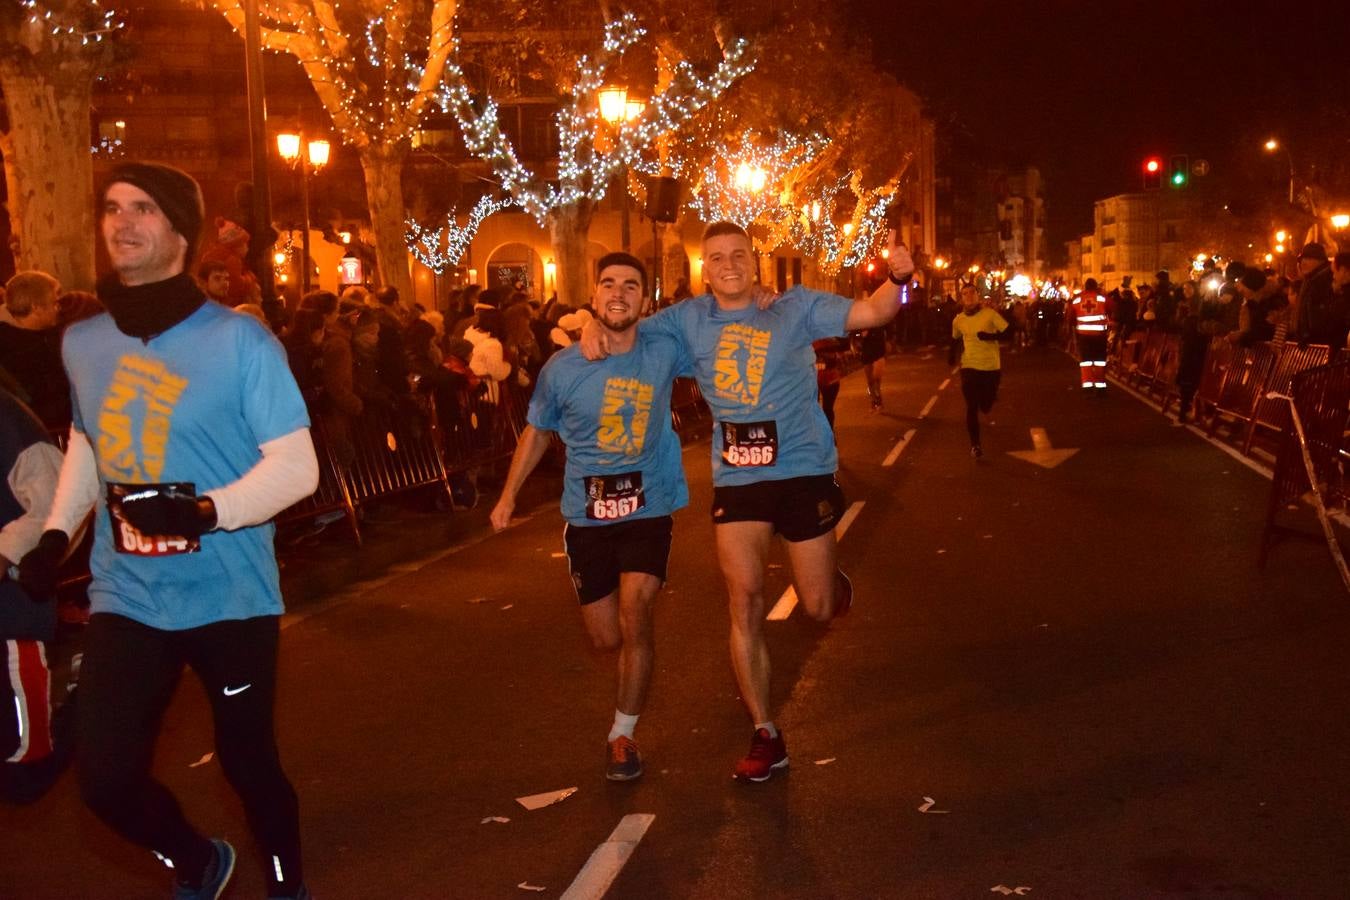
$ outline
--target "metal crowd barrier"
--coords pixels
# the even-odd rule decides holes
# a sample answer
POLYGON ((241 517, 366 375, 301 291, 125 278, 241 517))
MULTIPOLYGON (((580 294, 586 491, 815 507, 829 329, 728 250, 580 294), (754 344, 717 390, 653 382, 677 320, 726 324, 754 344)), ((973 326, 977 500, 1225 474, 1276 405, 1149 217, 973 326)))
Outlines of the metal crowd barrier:
MULTIPOLYGON (((1288 396, 1296 406, 1302 427, 1302 438, 1293 428, 1283 430, 1277 453, 1267 517, 1260 550, 1259 563, 1264 567, 1270 551, 1279 540, 1291 536, 1307 536, 1304 532, 1279 524, 1278 516, 1314 488, 1308 470, 1311 466, 1317 480, 1321 503, 1329 506, 1345 502, 1347 495, 1345 473, 1346 457, 1344 453, 1347 422, 1350 417, 1350 359, 1309 369, 1292 376, 1288 396)), ((1287 406, 1290 400, 1280 399, 1287 406)))
MULTIPOLYGON (((314 415, 313 437, 320 462, 320 484, 314 494, 277 516, 278 523, 310 519, 340 511, 359 546, 362 541, 359 510, 363 504, 413 488, 439 484, 453 504, 452 480, 473 470, 509 459, 526 425, 529 391, 510 380, 491 384, 485 394, 445 396, 439 409, 432 395, 418 394, 415 403, 397 413, 384 409, 370 410, 351 423, 349 449, 344 453, 334 441, 320 414, 314 415)), ((672 423, 683 439, 690 440, 710 430, 711 416, 694 380, 677 378, 672 395, 672 423)))

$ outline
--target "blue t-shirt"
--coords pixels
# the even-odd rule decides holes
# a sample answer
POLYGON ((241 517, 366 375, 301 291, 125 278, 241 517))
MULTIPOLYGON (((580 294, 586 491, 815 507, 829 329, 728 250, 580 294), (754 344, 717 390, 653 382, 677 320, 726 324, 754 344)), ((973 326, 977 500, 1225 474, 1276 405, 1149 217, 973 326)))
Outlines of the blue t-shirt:
POLYGON ((201 536, 200 551, 153 556, 117 552, 106 502, 108 484, 192 483, 198 496, 238 480, 261 459, 260 445, 310 425, 307 412, 280 342, 256 320, 209 301, 182 322, 146 342, 121 333, 107 314, 73 325, 64 337, 63 356, 72 387, 74 427, 87 436, 96 455, 100 485, 89 590, 92 611, 115 613, 161 630, 183 630, 215 622, 283 612, 271 523, 226 532, 217 530, 201 536))
POLYGON ((668 515, 688 504, 688 493, 682 466, 680 442, 672 426, 670 407, 673 378, 691 373, 691 364, 678 342, 639 330, 633 349, 598 362, 586 362, 575 345, 555 353, 542 369, 528 409, 528 422, 537 429, 557 432, 567 448, 562 513, 568 524, 585 527, 668 515))
POLYGON ((722 310, 710 294, 685 300, 639 323, 640 330, 678 338, 694 361, 696 379, 713 415, 712 466, 714 486, 730 486, 834 473, 838 464, 833 433, 818 402, 813 340, 844 335, 851 299, 797 287, 788 290, 766 311, 753 304, 738 310, 722 310))

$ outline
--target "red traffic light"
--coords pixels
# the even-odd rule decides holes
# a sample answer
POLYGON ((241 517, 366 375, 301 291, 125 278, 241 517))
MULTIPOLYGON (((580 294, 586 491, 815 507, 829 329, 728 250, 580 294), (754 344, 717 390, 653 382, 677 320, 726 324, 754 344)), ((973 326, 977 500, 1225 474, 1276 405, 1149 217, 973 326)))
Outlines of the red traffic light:
POLYGON ((1145 172, 1152 174, 1160 172, 1162 165, 1161 158, 1153 157, 1146 160, 1144 167, 1145 172))

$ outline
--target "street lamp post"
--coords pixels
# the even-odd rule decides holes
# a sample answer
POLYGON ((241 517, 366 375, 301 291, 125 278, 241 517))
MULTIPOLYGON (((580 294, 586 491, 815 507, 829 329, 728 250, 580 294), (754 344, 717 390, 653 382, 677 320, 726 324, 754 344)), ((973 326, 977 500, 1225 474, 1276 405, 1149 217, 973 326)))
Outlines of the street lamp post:
POLYGON ((303 133, 281 133, 276 136, 279 155, 291 166, 300 169, 303 215, 301 282, 301 292, 308 292, 310 288, 312 269, 310 261, 310 224, 309 181, 310 168, 316 174, 328 163, 331 150, 330 142, 323 140, 305 141, 303 133))
POLYGON ((1283 149, 1288 167, 1288 204, 1293 207, 1295 200, 1295 183, 1294 166, 1289 148, 1273 137, 1264 142, 1264 149, 1269 153, 1274 153, 1283 149))
MULTIPOLYGON (((597 93, 600 116, 613 127, 617 129, 639 117, 645 108, 645 102, 638 100, 629 99, 626 87, 620 86, 607 86, 597 93)), ((621 247, 624 252, 631 252, 630 213, 630 201, 628 187, 628 168, 626 164, 621 167, 620 176, 622 194, 621 217, 621 247)))

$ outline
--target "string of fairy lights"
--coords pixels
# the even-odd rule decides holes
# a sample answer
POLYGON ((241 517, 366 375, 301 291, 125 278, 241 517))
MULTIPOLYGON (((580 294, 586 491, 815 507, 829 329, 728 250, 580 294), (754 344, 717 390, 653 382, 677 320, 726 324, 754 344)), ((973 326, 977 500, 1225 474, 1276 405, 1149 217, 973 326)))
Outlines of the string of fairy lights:
POLYGON ((614 177, 623 167, 638 168, 658 138, 677 129, 755 67, 746 40, 734 41, 712 73, 705 77, 684 60, 678 64, 668 85, 648 102, 638 118, 619 125, 611 148, 602 152, 596 145, 598 106, 596 97, 611 66, 646 33, 631 12, 606 25, 600 53, 578 58, 573 79, 566 92, 573 100, 555 115, 559 144, 557 182, 547 182, 521 163, 501 125, 496 101, 489 97, 483 101, 481 112, 476 108, 463 72, 453 56, 446 66, 446 91, 442 108, 455 116, 470 153, 488 162, 507 193, 542 225, 552 211, 581 200, 601 201, 614 177))
MULTIPOLYGON (((601 201, 621 170, 658 174, 661 165, 650 152, 660 137, 672 135, 756 66, 747 41, 734 41, 709 75, 685 61, 678 62, 665 88, 649 100, 637 118, 616 125, 605 150, 597 146, 599 112, 597 98, 611 68, 647 34, 632 12, 606 24, 598 52, 578 57, 570 84, 562 86, 569 99, 555 115, 559 150, 555 181, 522 164, 503 126, 499 103, 490 96, 475 97, 459 60, 453 0, 434 0, 428 18, 425 5, 394 0, 374 15, 355 3, 282 3, 262 2, 264 48, 296 56, 326 100, 337 126, 351 144, 395 146, 410 140, 428 104, 453 115, 470 153, 489 163, 508 201, 480 200, 461 227, 451 209, 442 228, 428 229, 409 219, 404 236, 412 253, 435 273, 457 263, 484 218, 506 205, 516 205, 543 225, 555 210, 583 200, 601 201)), ((711 155, 675 153, 667 163, 692 186, 690 206, 702 219, 767 224, 772 243, 789 242, 828 268, 859 263, 877 249, 884 234, 884 213, 895 193, 895 184, 865 192, 853 183, 855 204, 849 223, 835 223, 838 201, 850 176, 828 185, 801 210, 802 192, 794 187, 796 177, 830 144, 823 135, 783 135, 770 143, 746 133, 735 143, 712 142, 711 155)), ((244 26, 241 0, 210 0, 238 31, 244 26)), ((40 0, 19 0, 36 15, 40 0)), ((115 21, 110 11, 104 20, 111 29, 115 21)), ((91 8, 102 10, 98 0, 88 0, 91 8)))
POLYGON ((465 225, 461 226, 456 221, 457 209, 451 208, 446 215, 446 223, 443 227, 435 229, 424 228, 414 219, 407 220, 405 237, 409 250, 418 261, 437 275, 459 263, 484 220, 494 213, 512 205, 511 199, 500 200, 484 195, 477 202, 471 211, 465 225))
POLYGON ((114 10, 104 8, 100 0, 87 0, 82 4, 70 4, 68 9, 55 10, 51 5, 40 0, 19 0, 19 7, 26 14, 28 24, 46 29, 52 37, 79 36, 81 47, 94 43, 100 43, 125 27, 125 23, 119 18, 114 10))
POLYGON ((677 162, 678 170, 693 182, 691 190, 691 207, 705 221, 731 221, 746 228, 758 220, 774 218, 781 213, 787 199, 784 195, 788 176, 810 164, 829 144, 828 139, 818 134, 801 137, 790 134, 781 135, 771 144, 763 145, 758 135, 746 132, 738 144, 716 143, 707 162, 700 170, 687 161, 677 162))

